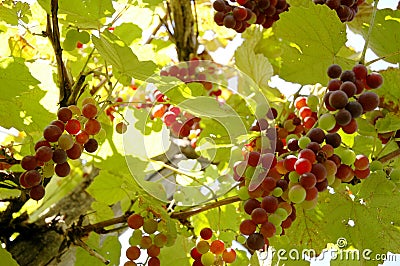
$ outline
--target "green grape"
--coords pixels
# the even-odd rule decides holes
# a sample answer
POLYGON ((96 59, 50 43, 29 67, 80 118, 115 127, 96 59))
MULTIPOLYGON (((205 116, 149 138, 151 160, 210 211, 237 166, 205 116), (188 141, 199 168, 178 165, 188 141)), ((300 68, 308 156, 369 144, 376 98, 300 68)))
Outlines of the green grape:
POLYGON ((101 130, 93 137, 98 141, 99 144, 103 143, 106 139, 107 135, 106 130, 103 128, 99 129, 101 130))
POLYGON ((199 241, 196 246, 197 249, 200 254, 205 254, 209 251, 210 247, 210 245, 207 241, 203 240, 201 241, 199 241))
POLYGON ((165 235, 161 233, 157 234, 154 238, 154 243, 156 246, 161 248, 162 247, 166 245, 168 241, 168 237, 165 235))
POLYGON ((336 188, 342 183, 341 179, 337 178, 335 178, 335 181, 330 185, 332 188, 336 188))
POLYGON ((379 170, 383 170, 383 164, 379 161, 371 161, 369 167, 371 172, 379 170))
POLYGON ((287 211, 283 208, 279 208, 275 211, 275 215, 276 214, 281 217, 282 222, 284 220, 287 220, 285 219, 289 216, 288 215, 287 211))
POLYGON ((327 175, 327 178, 326 176, 328 183, 329 187, 330 186, 335 182, 335 177, 336 179, 335 175, 327 175))
POLYGON ((290 182, 294 183, 298 183, 299 181, 300 175, 295 171, 293 171, 289 173, 289 178, 290 182))
POLYGON ((276 197, 280 197, 283 193, 283 192, 282 188, 278 187, 277 187, 272 191, 272 195, 276 197))
POLYGON ((356 158, 356 156, 355 152, 349 149, 339 148, 335 149, 335 151, 341 159, 342 163, 347 165, 351 165, 355 162, 356 158))
POLYGON ((72 148, 75 142, 73 138, 70 134, 62 134, 58 140, 58 144, 60 148, 64 150, 68 150, 72 148))
POLYGON ((42 173, 43 177, 48 178, 52 177, 53 176, 55 172, 54 167, 54 162, 53 164, 50 160, 50 162, 45 163, 42 169, 43 172, 42 173))
POLYGON ((318 124, 321 129, 328 131, 334 128, 336 124, 336 120, 334 115, 330 113, 327 113, 320 116, 318 122, 319 120, 318 124))
POLYGON ((316 110, 317 112, 317 108, 319 103, 319 98, 315 95, 309 95, 306 100, 307 105, 311 110, 315 112, 316 110))
POLYGON ((240 187, 237 193, 240 199, 244 201, 245 200, 249 199, 248 188, 245 186, 241 186, 243 187, 240 187))
POLYGON ((148 219, 144 221, 143 228, 144 232, 149 233, 147 234, 152 234, 157 231, 158 227, 158 222, 156 220, 152 219, 148 219))
POLYGON ((279 226, 282 222, 282 217, 279 215, 275 213, 274 213, 269 216, 268 217, 268 222, 269 222, 276 226, 275 227, 279 226))
POLYGON ((294 203, 300 203, 304 201, 306 197, 306 190, 300 185, 297 184, 290 188, 288 196, 291 202, 292 201, 294 203))
POLYGON ((209 266, 213 265, 215 261, 215 257, 213 253, 209 252, 206 253, 201 256, 201 263, 205 266, 209 266))
POLYGON ((253 177, 256 167, 248 166, 245 171, 244 176, 250 179, 253 177))
POLYGON ((276 226, 276 230, 275 235, 280 235, 282 232, 282 227, 280 226, 276 226))
POLYGON ((129 239, 129 243, 132 247, 133 246, 139 245, 142 238, 142 231, 140 230, 134 230, 131 237, 129 239))
POLYGON ((298 144, 301 149, 305 149, 307 146, 311 141, 312 140, 308 137, 306 136, 304 136, 298 139, 298 144))
POLYGON ((78 40, 82 43, 85 44, 89 42, 90 40, 90 34, 86 31, 80 31, 78 36, 78 40))
POLYGON ((391 173, 390 174, 390 179, 395 182, 399 182, 400 180, 400 169, 393 169, 391 173))

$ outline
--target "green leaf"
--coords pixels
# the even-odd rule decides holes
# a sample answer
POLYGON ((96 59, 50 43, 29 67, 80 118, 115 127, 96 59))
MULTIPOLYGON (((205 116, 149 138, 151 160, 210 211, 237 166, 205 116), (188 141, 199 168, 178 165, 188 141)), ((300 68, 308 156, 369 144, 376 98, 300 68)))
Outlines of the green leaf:
POLYGON ((106 17, 110 17, 114 14, 115 10, 111 0, 88 0, 84 1, 78 0, 70 0, 68 1, 60 1, 59 14, 67 14, 66 20, 68 23, 72 23, 81 28, 92 28, 97 29, 104 25, 106 17))
POLYGON ((19 264, 12 258, 11 254, 0 245, 0 257, 3 265, 12 266, 18 266, 19 264))
POLYGON ((91 223, 97 223, 106 220, 114 218, 115 215, 111 208, 106 204, 102 202, 98 202, 96 201, 91 204, 91 207, 94 211, 95 212, 91 215, 90 216, 91 223))
POLYGON ((254 253, 251 257, 249 262, 249 266, 260 266, 260 262, 259 259, 258 254, 259 253, 255 252, 254 253))
MULTIPOLYGON (((391 54, 400 52, 400 11, 387 8, 385 9, 377 10, 375 20, 373 27, 372 32, 369 39, 369 46, 379 57, 388 56, 383 60, 396 64, 400 61, 400 54, 395 55, 391 55, 391 54)), ((369 25, 364 23, 363 28, 363 35, 365 39, 369 30, 369 25)))
POLYGON ((93 35, 92 36, 92 40, 96 48, 107 63, 111 64, 120 75, 124 78, 134 78, 144 80, 154 73, 156 69, 156 65, 151 61, 139 61, 137 57, 127 45, 121 40, 116 36, 108 31, 106 31, 101 34, 99 38, 93 35))
POLYGON ((130 45, 134 40, 139 39, 141 38, 142 34, 142 30, 138 25, 131 23, 122 23, 121 25, 117 26, 113 32, 113 34, 114 34, 119 37, 122 41, 128 45, 130 45))
POLYGON ((394 108, 400 104, 399 102, 400 96, 400 91, 398 88, 398 84, 400 84, 400 70, 395 68, 390 68, 388 69, 380 72, 380 73, 383 77, 384 81, 383 85, 379 88, 374 90, 374 92, 380 96, 382 97, 379 99, 383 99, 384 103, 389 105, 394 108))
POLYGON ((375 125, 379 133, 383 133, 395 131, 399 129, 400 129, 400 117, 397 115, 393 113, 387 113, 384 118, 381 118, 377 120, 376 125, 375 125))
MULTIPOLYGON (((110 265, 119 265, 120 259, 121 249, 121 245, 119 241, 117 236, 109 236, 101 237, 97 233, 91 232, 86 242, 89 247, 99 254, 105 259, 110 261, 110 265)), ((99 265, 105 265, 99 259, 95 257, 90 254, 85 250, 80 247, 76 250, 76 259, 75 266, 84 266, 91 265, 95 266, 99 265)))
POLYGON ((193 242, 191 241, 187 238, 180 235, 179 235, 176 240, 174 244, 174 245, 167 247, 163 247, 159 256, 158 256, 163 265, 172 265, 189 266, 192 264, 189 261, 188 254, 190 254, 190 251, 193 246, 193 242))
POLYGON ((359 134, 367 136, 375 136, 376 138, 377 134, 375 128, 369 121, 363 118, 358 118, 356 119, 358 126, 358 130, 357 130, 359 134))
POLYGON ((18 21, 21 20, 26 23, 30 22, 27 16, 27 15, 31 15, 30 7, 28 3, 16 2, 13 6, 9 7, 4 3, 5 4, 0 5, 0 10, 1 18, 7 23, 11 25, 17 26, 18 25, 18 21))
POLYGON ((303 84, 328 83, 328 77, 325 70, 333 63, 338 63, 345 69, 352 67, 355 61, 338 56, 339 52, 346 42, 346 27, 339 19, 335 11, 330 9, 325 5, 310 5, 309 8, 295 6, 290 8, 290 12, 285 12, 280 15, 280 19, 276 23, 276 34, 278 38, 282 38, 286 42, 282 56, 283 63, 279 75, 287 81, 303 84))

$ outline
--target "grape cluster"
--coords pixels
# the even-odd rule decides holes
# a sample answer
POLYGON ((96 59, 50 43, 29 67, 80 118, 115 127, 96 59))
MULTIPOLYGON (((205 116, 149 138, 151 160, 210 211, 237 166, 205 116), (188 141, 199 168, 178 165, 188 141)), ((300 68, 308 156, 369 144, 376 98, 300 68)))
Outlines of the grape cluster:
POLYGON ((98 141, 92 137, 101 131, 101 124, 96 120, 97 112, 98 112, 95 99, 90 98, 83 99, 83 105, 82 109, 74 105, 60 108, 57 113, 58 120, 54 120, 44 129, 43 134, 44 139, 38 141, 35 145, 35 154, 23 157, 21 161, 21 167, 26 171, 22 173, 19 179, 20 185, 25 188, 30 189, 29 194, 32 199, 39 200, 43 198, 45 193, 45 189, 43 185, 43 178, 51 178, 55 173, 60 177, 66 177, 70 172, 70 166, 67 160, 69 159, 74 160, 79 158, 84 150, 87 152, 92 153, 96 151, 98 147, 98 141))
POLYGON ((162 233, 159 225, 160 221, 157 217, 144 217, 139 214, 131 214, 127 220, 128 226, 134 230, 129 240, 130 246, 126 251, 126 256, 129 260, 123 266, 135 266, 137 265, 134 261, 139 258, 143 250, 146 250, 148 257, 147 266, 160 266, 160 261, 158 257, 160 253, 160 249, 165 246, 169 242, 168 238, 166 234, 162 233))
POLYGON ((378 73, 373 72, 369 74, 367 68, 361 64, 354 66, 352 70, 343 71, 339 65, 334 64, 328 68, 327 73, 331 79, 327 85, 328 91, 324 96, 324 102, 326 109, 333 112, 322 115, 319 119, 319 127, 330 132, 336 132, 340 127, 346 134, 351 134, 357 131, 358 126, 355 118, 360 117, 363 113, 371 111, 378 107, 379 103, 379 97, 375 93, 369 90, 380 87, 383 82, 382 76, 378 73))
POLYGON ((191 250, 190 255, 194 260, 192 264, 194 266, 203 266, 220 265, 224 265, 230 263, 234 263, 236 259, 236 252, 233 248, 225 247, 225 243, 221 240, 217 239, 211 240, 213 236, 213 232, 211 228, 203 228, 200 232, 200 237, 197 242, 196 246, 191 250))
POLYGON ((270 28, 274 22, 278 20, 280 13, 288 10, 289 6, 286 0, 236 0, 238 6, 232 5, 227 1, 223 0, 215 0, 212 7, 217 11, 214 16, 214 20, 217 25, 233 29, 237 32, 240 33, 244 32, 251 24, 257 24, 261 25, 265 28, 270 28))
POLYGON ((323 4, 327 5, 330 9, 335 10, 338 16, 342 22, 351 21, 352 21, 357 13, 359 8, 358 7, 366 1, 364 0, 314 0, 314 3, 319 4, 323 4))

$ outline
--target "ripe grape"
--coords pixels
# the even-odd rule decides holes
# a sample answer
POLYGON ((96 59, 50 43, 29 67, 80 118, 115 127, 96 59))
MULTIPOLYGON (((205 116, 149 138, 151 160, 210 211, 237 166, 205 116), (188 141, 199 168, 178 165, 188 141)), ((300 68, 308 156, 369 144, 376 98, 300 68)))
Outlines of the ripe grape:
POLYGON ((126 251, 126 257, 131 260, 135 260, 139 258, 140 256, 141 251, 140 250, 137 246, 130 246, 126 251))
MULTIPOLYGON (((315 155, 320 149, 320 144, 316 142, 311 142, 307 145, 307 149, 308 149, 314 152, 314 157, 315 155)), ((311 163, 312 163, 314 162, 310 160, 310 158, 305 158, 308 159, 309 159, 311 163)), ((307 154, 308 153, 304 154, 307 155, 307 154)), ((315 162, 315 159, 314 160, 315 162)))
POLYGON ((68 121, 65 126, 65 130, 70 134, 74 135, 78 133, 79 132, 81 128, 81 124, 80 124, 79 120, 76 119, 72 119, 68 121))
POLYGON ((330 91, 335 91, 339 90, 341 85, 342 85, 343 82, 341 80, 337 79, 333 79, 328 82, 327 89, 330 91))
POLYGON ((20 185, 26 188, 32 187, 26 182, 25 178, 27 171, 26 171, 24 172, 20 175, 19 180, 20 185))
POLYGON ((156 235, 155 236, 153 240, 154 240, 154 244, 159 247, 161 248, 162 247, 166 245, 167 244, 168 240, 167 236, 162 233, 160 233, 156 235))
POLYGON ((313 128, 308 132, 308 136, 312 142, 316 142, 320 144, 324 141, 325 137, 325 134, 323 130, 319 128, 313 128))
MULTIPOLYGON (((341 3, 341 1, 339 0, 326 0, 325 4, 331 9, 335 10, 338 9, 341 3)), ((329 72, 328 75, 329 77, 329 72)), ((339 75, 338 78, 340 75, 339 73, 339 75)))
POLYGON ((344 82, 349 81, 354 83, 356 79, 355 77, 355 73, 354 72, 350 70, 346 70, 345 72, 344 70, 340 76, 340 80, 344 82))
POLYGON ((72 136, 69 134, 62 134, 58 140, 58 144, 60 148, 64 150, 68 150, 71 149, 74 144, 74 140, 72 136))
POLYGON ((360 117, 363 112, 363 110, 362 106, 359 102, 355 101, 350 101, 345 107, 345 109, 349 111, 352 117, 352 118, 356 118, 360 117))
POLYGON ((311 108, 307 107, 309 106, 306 106, 302 107, 299 111, 299 115, 300 113, 301 118, 305 119, 306 117, 310 117, 312 115, 312 111, 311 108))
POLYGON ((245 235, 249 235, 255 232, 257 224, 253 222, 254 221, 247 219, 249 220, 243 220, 240 225, 239 228, 240 232, 245 235))
POLYGON ((244 209, 246 213, 250 215, 254 209, 260 207, 261 205, 259 201, 255 199, 250 199, 246 201, 244 205, 244 209))
POLYGON ((356 170, 364 170, 368 168, 369 166, 369 158, 364 155, 361 154, 356 156, 356 159, 354 163, 354 166, 356 170))
MULTIPOLYGON (((299 159, 303 158, 308 160, 310 163, 314 163, 316 159, 316 157, 314 151, 308 148, 305 148, 299 152, 298 157, 299 159)), ((311 144, 313 142, 310 142, 307 146, 311 144)), ((317 143, 318 147, 319 149, 319 146, 317 143)))
POLYGON ((284 167, 285 167, 287 171, 292 171, 294 170, 294 166, 297 160, 296 156, 292 155, 290 155, 286 157, 283 161, 284 167))
POLYGON ((236 21, 233 15, 229 14, 225 15, 225 16, 223 20, 223 25, 228 28, 234 28, 236 24, 236 21))
POLYGON ((306 173, 306 172, 310 172, 312 168, 312 164, 309 160, 304 158, 301 158, 297 160, 294 166, 295 171, 300 175, 306 173))
POLYGON ((47 162, 51 160, 53 155, 53 152, 51 148, 46 146, 41 146, 43 147, 38 148, 36 152, 35 156, 37 160, 43 162, 47 162))
POLYGON ((80 131, 76 136, 75 138, 76 142, 83 145, 88 142, 89 138, 89 134, 85 131, 80 131))
POLYGON ((50 125, 54 125, 60 128, 61 131, 64 131, 65 127, 65 125, 63 121, 59 120, 55 120, 51 122, 50 125))
POLYGON ((80 144, 76 143, 74 143, 72 147, 66 151, 68 158, 73 159, 73 160, 77 159, 81 156, 82 152, 82 146, 80 144))
POLYGON ((347 105, 348 101, 348 97, 346 93, 340 90, 331 92, 329 98, 329 105, 336 109, 340 109, 345 107, 347 105))
POLYGON ((97 109, 96 105, 95 105, 91 103, 86 103, 82 108, 82 115, 89 119, 94 118, 97 114, 97 109))
POLYGON ((306 196, 305 201, 309 201, 314 199, 317 198, 318 194, 318 189, 315 187, 316 183, 314 186, 309 189, 306 189, 306 196))
POLYGON ((258 152, 253 151, 248 154, 248 162, 247 160, 248 165, 253 166, 251 167, 256 167, 258 164, 260 157, 260 153, 258 152))
POLYGON ((25 173, 24 178, 25 183, 30 187, 33 187, 39 185, 42 179, 40 173, 36 170, 30 170, 25 173))
POLYGON ((315 186, 315 185, 317 182, 316 176, 312 173, 305 173, 301 175, 299 180, 301 185, 306 189, 310 189, 315 186))
POLYGON ((71 110, 67 107, 63 107, 58 110, 57 115, 58 119, 64 122, 66 122, 71 119, 73 114, 71 110))
POLYGON ((290 139, 288 143, 287 142, 287 146, 288 150, 292 151, 296 151, 299 150, 298 140, 296 139, 290 139))
POLYGON ((325 179, 322 181, 317 183, 315 186, 317 188, 318 192, 321 192, 326 190, 328 186, 328 181, 329 180, 325 179))
POLYGON ((349 98, 355 95, 356 94, 357 88, 355 84, 353 82, 349 81, 344 81, 340 87, 340 90, 344 91, 347 95, 349 98))
POLYGON ((135 262, 131 261, 126 261, 123 266, 137 266, 137 264, 135 262))
POLYGON ((225 263, 233 263, 236 259, 236 254, 235 250, 231 248, 228 248, 224 250, 222 254, 222 258, 225 263))
POLYGON ((44 186, 40 185, 35 185, 37 186, 34 186, 30 189, 29 194, 30 198, 37 201, 43 198, 45 194, 45 190, 44 186))
POLYGON ((160 253, 160 247, 157 246, 153 244, 154 245, 152 245, 147 249, 147 253, 149 257, 157 257, 160 253))
POLYGON ((196 247, 195 247, 191 249, 190 253, 191 257, 195 260, 197 260, 201 259, 202 254, 200 253, 199 252, 196 247))
POLYGON ((66 162, 67 158, 67 152, 66 154, 65 150, 61 149, 57 149, 53 151, 52 159, 53 161, 58 164, 62 164, 62 163, 66 162))
POLYGON ((53 125, 50 125, 46 127, 43 132, 43 135, 46 140, 50 142, 56 142, 58 139, 62 134, 62 133, 61 129, 57 126, 53 125))
POLYGON ((152 219, 148 219, 144 221, 143 228, 144 232, 149 233, 147 234, 152 234, 157 231, 158 226, 158 222, 156 220, 152 219))
POLYGON ((354 66, 353 69, 352 69, 355 75, 356 79, 361 80, 362 80, 366 79, 368 72, 367 68, 362 64, 358 64, 354 66))
POLYGON ((311 173, 315 175, 317 182, 320 182, 325 179, 327 175, 327 171, 324 165, 320 163, 316 163, 318 164, 314 164, 312 167, 311 173))
POLYGON ((366 83, 369 88, 376 88, 380 87, 383 83, 383 79, 381 75, 378 73, 377 73, 374 72, 368 75, 367 75, 366 79, 366 83))
POLYGON ((213 232, 211 228, 204 228, 200 231, 200 235, 202 239, 207 240, 211 239, 211 238, 213 234, 213 232))
POLYGON ((351 113, 345 109, 341 109, 335 114, 335 118, 338 125, 343 126, 345 126, 349 124, 352 118, 351 113))
POLYGON ((217 11, 223 12, 224 11, 225 11, 226 6, 223 0, 216 0, 213 4, 213 8, 217 11))
POLYGON ((267 221, 268 220, 268 216, 266 210, 262 208, 257 208, 253 210, 251 214, 252 221, 257 224, 261 224, 267 221))
POLYGON ((161 263, 160 262, 159 258, 155 257, 151 257, 148 262, 148 266, 160 266, 161 263))
MULTIPOLYGON (((335 78, 339 78, 342 72, 342 70, 340 66, 336 64, 332 64, 332 65, 328 67, 327 74, 330 78, 335 79, 335 78)), ((340 0, 339 3, 340 5, 340 0)), ((332 8, 335 9, 337 8, 332 8)))
POLYGON ((41 140, 39 141, 35 144, 34 149, 35 151, 39 148, 43 146, 51 147, 50 143, 46 140, 41 140))
POLYGON ((266 238, 269 238, 273 236, 276 232, 276 228, 275 225, 270 222, 263 223, 260 229, 260 233, 266 238))
POLYGON ((247 238, 246 245, 247 245, 249 249, 254 250, 258 250, 263 248, 265 244, 264 237, 262 234, 258 233, 253 233, 247 238))
POLYGON ((85 123, 84 127, 85 131, 90 135, 95 135, 99 132, 101 128, 101 124, 95 119, 90 119, 85 123))
POLYGON ((293 187, 289 189, 289 193, 288 194, 289 200, 293 202, 294 203, 300 203, 304 201, 306 196, 306 190, 300 185, 294 185, 293 187))
POLYGON ((267 211, 268 213, 272 213, 275 212, 278 207, 278 199, 273 196, 264 196, 260 207, 267 211))
POLYGON ((337 133, 327 133, 325 139, 326 139, 326 143, 331 145, 334 148, 336 148, 340 146, 341 142, 341 136, 337 133))
POLYGON ((338 168, 336 173, 336 177, 342 180, 347 180, 353 177, 354 175, 353 171, 350 166, 343 164, 341 164, 338 168))
POLYGON ((32 156, 28 155, 28 156, 23 157, 20 164, 21 164, 21 167, 25 170, 34 170, 37 166, 37 161, 35 157, 36 156, 32 156))
POLYGON ((88 152, 91 153, 95 152, 98 148, 98 144, 97 140, 92 138, 93 139, 89 139, 84 145, 84 149, 88 152))
POLYGON ((365 112, 371 111, 378 107, 379 103, 379 99, 378 95, 373 92, 366 91, 368 92, 365 92, 360 95, 358 100, 362 107, 365 112))
POLYGON ((144 222, 144 221, 143 217, 139 214, 133 214, 129 216, 127 220, 128 226, 133 229, 138 229, 143 226, 144 222))
POLYGON ((217 255, 222 254, 225 249, 225 245, 223 241, 219 240, 216 240, 212 241, 212 242, 210 246, 210 251, 215 254, 217 255))
POLYGON ((71 106, 67 106, 69 107, 67 108, 71 110, 73 114, 80 116, 81 114, 80 108, 75 105, 69 105, 71 106))
POLYGON ((55 170, 54 168, 56 174, 60 177, 63 177, 67 176, 70 172, 70 166, 68 162, 63 162, 65 163, 57 164, 56 163, 55 170))
POLYGON ((370 174, 370 170, 371 169, 367 168, 363 170, 357 170, 359 169, 354 170, 354 174, 357 178, 362 179, 363 179, 367 178, 370 174))

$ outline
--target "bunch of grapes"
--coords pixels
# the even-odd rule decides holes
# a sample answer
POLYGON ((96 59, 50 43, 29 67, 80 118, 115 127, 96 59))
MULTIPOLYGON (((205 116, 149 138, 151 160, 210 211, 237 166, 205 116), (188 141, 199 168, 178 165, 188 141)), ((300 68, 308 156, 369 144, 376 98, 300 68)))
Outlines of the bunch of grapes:
POLYGON ((235 262, 236 258, 236 252, 234 249, 225 247, 225 243, 221 240, 217 239, 211 240, 213 236, 213 232, 211 228, 203 228, 200 232, 200 239, 198 239, 196 246, 191 250, 190 255, 194 260, 192 264, 194 266, 200 266, 223 265, 235 262))
POLYGON ((369 90, 380 87, 383 82, 382 76, 378 73, 373 72, 369 74, 367 68, 361 64, 354 66, 352 70, 343 71, 339 65, 334 64, 328 68, 327 73, 331 79, 327 85, 328 91, 324 96, 324 103, 326 108, 332 112, 322 115, 319 119, 319 127, 330 132, 336 132, 340 127, 346 133, 351 134, 357 131, 358 126, 355 118, 359 117, 364 113, 374 110, 379 104, 379 97, 375 93, 369 90))
POLYGON ((364 0, 314 0, 314 3, 319 4, 323 4, 327 5, 330 9, 335 10, 338 16, 342 22, 351 21, 352 21, 357 13, 359 8, 358 7, 366 1, 364 0))
POLYGON ((134 230, 129 240, 130 246, 126 251, 126 256, 129 260, 123 265, 128 266, 135 266, 137 265, 134 261, 138 259, 143 251, 146 250, 148 257, 147 266, 160 266, 160 261, 158 257, 160 253, 160 249, 166 245, 169 240, 166 234, 162 233, 159 224, 160 220, 154 217, 151 218, 145 217, 139 214, 131 214, 127 220, 128 226, 134 230))
POLYGON ((237 32, 240 33, 244 32, 251 24, 257 24, 261 25, 265 28, 270 28, 274 22, 279 19, 279 14, 288 10, 289 6, 286 0, 237 0, 238 6, 232 5, 227 1, 223 0, 216 0, 213 4, 213 8, 217 11, 214 16, 214 20, 217 25, 233 29, 237 32))
POLYGON ((44 129, 43 134, 44 139, 38 141, 35 145, 35 154, 23 157, 21 161, 21 167, 26 171, 21 174, 19 181, 21 186, 25 188, 30 189, 29 194, 32 199, 39 200, 43 198, 45 193, 45 189, 43 185, 43 178, 51 178, 55 172, 60 177, 66 177, 70 172, 70 166, 67 159, 75 160, 79 158, 84 150, 87 152, 92 153, 96 151, 98 147, 98 141, 92 137, 101 131, 101 125, 96 118, 98 111, 96 101, 90 97, 83 100, 83 105, 82 109, 74 105, 60 108, 57 113, 58 120, 54 120, 44 129))

